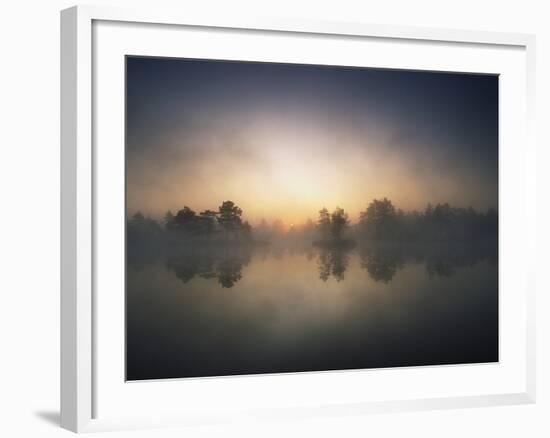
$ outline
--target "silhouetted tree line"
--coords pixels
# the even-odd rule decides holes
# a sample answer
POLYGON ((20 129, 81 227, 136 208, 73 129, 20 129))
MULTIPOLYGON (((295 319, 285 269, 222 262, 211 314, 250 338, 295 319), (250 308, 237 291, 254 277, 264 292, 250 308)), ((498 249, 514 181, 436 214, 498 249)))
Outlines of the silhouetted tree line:
POLYGON ((243 211, 233 202, 228 200, 223 202, 219 207, 217 211, 209 210, 202 211, 198 214, 190 208, 186 206, 174 215, 168 210, 164 218, 164 223, 166 230, 184 233, 190 236, 204 236, 223 235, 234 239, 249 238, 251 233, 252 228, 248 221, 242 221, 242 215, 243 211))
POLYGON ((471 240, 494 238, 498 237, 498 214, 493 208, 484 213, 478 212, 472 208, 460 208, 452 207, 447 203, 433 205, 429 204, 423 212, 413 211, 408 213, 396 208, 388 198, 374 199, 360 215, 360 221, 357 227, 358 235, 363 238, 375 240, 402 241, 419 241, 428 242, 432 241, 471 240))
POLYGON ((141 212, 136 212, 132 217, 127 224, 127 231, 129 235, 140 234, 148 234, 154 237, 162 232, 162 230, 158 222, 153 219, 144 216, 141 212))
MULTIPOLYGON (((205 227, 203 218, 210 214, 195 214, 186 207, 174 215, 167 215, 164 225, 137 212, 128 222, 128 262, 135 270, 150 264, 164 263, 181 281, 186 282, 195 277, 216 279, 222 287, 230 288, 242 278, 242 268, 250 261, 252 250, 259 256, 281 257, 285 251, 305 253, 309 260, 316 255, 320 279, 326 281, 331 277, 338 281, 344 280, 351 252, 358 249, 361 266, 374 281, 388 283, 408 263, 423 263, 430 277, 451 276, 457 267, 472 266, 484 259, 496 265, 498 254, 497 240, 485 238, 496 236, 498 219, 495 212, 478 213, 469 209, 454 209, 445 204, 427 207, 424 213, 402 213, 395 209, 388 199, 374 200, 361 216, 361 222, 351 228, 344 209, 337 208, 331 213, 322 208, 317 225, 310 221, 299 230, 289 229, 289 239, 281 243, 275 239, 273 245, 220 245, 217 239, 201 238, 205 236, 230 235, 230 242, 242 242, 240 235, 249 235, 250 231, 243 231, 242 211, 232 203, 223 203, 218 212, 213 212, 214 223, 205 227), (296 237, 301 233, 307 233, 308 238, 300 244, 296 237), (180 236, 201 236, 197 239, 179 240, 180 236), (314 242, 316 246, 304 245, 305 241, 314 242), (345 235, 359 237, 357 242, 345 235), (458 238, 463 236, 480 238, 458 238)), ((276 223, 272 228, 263 221, 263 227, 277 233, 276 223)), ((263 232, 261 223, 254 235, 263 232)))
MULTIPOLYGON (((424 242, 475 241, 498 238, 498 214, 493 208, 483 213, 470 208, 460 208, 452 207, 447 203, 427 206, 423 212, 413 211, 406 212, 395 207, 390 199, 384 198, 372 200, 361 214, 358 224, 351 225, 347 212, 338 206, 331 212, 325 208, 321 209, 316 223, 310 220, 300 226, 285 228, 281 220, 275 220, 271 226, 264 220, 253 230, 256 241, 292 242, 309 241, 321 247, 352 247, 356 241, 424 242)), ((232 201, 223 201, 217 210, 205 210, 197 213, 186 205, 175 214, 168 211, 160 223, 137 212, 128 222, 128 241, 130 246, 135 240, 140 240, 139 245, 145 248, 157 242, 175 240, 178 236, 203 241, 245 242, 252 241, 252 226, 242 218, 243 211, 232 201)))
POLYGON ((144 216, 142 213, 138 212, 131 217, 127 222, 127 254, 128 262, 137 267, 142 267, 162 257, 163 252, 164 232, 158 222, 153 219, 144 216))
POLYGON ((323 241, 342 241, 345 232, 348 228, 350 222, 347 214, 342 208, 338 207, 331 213, 324 207, 319 212, 319 217, 317 225, 323 241))
POLYGON ((460 208, 452 207, 447 203, 433 205, 429 204, 423 212, 414 211, 406 212, 395 207, 390 199, 374 199, 360 215, 360 219, 358 224, 351 226, 348 215, 343 209, 338 207, 331 213, 325 207, 320 210, 316 226, 317 232, 317 244, 322 246, 349 245, 351 236, 355 236, 361 240, 437 242, 444 241, 459 241, 485 239, 495 239, 498 235, 498 216, 496 210, 490 209, 484 213, 478 212, 472 208, 460 208))
POLYGON ((140 212, 136 213, 128 222, 127 230, 129 243, 139 239, 143 243, 151 240, 163 241, 174 237, 199 238, 212 238, 236 241, 247 240, 251 238, 252 227, 247 221, 243 221, 242 216, 243 211, 233 201, 224 201, 216 211, 210 210, 203 211, 198 214, 186 205, 175 214, 170 211, 166 213, 161 223, 143 216, 140 212))

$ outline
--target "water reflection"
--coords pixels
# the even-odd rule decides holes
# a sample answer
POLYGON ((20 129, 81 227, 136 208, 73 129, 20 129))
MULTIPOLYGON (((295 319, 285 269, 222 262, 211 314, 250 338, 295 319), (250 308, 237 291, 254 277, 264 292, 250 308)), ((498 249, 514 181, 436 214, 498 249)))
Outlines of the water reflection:
POLYGON ((471 245, 456 243, 454 244, 420 244, 398 245, 393 244, 362 246, 359 251, 362 266, 373 280, 385 283, 392 281, 396 274, 408 264, 424 264, 428 277, 451 277, 458 268, 471 267, 483 261, 489 262, 492 266, 496 266, 498 250, 496 244, 479 244, 471 245))
POLYGON ((354 247, 316 247, 296 244, 292 246, 263 245, 221 246, 192 245, 167 247, 160 251, 141 254, 134 247, 128 258, 127 283, 127 379, 141 379, 282 372, 460 363, 489 362, 498 360, 498 272, 496 265, 496 247, 453 245, 358 245, 354 247))
POLYGON ((350 250, 344 249, 321 249, 318 256, 319 272, 319 278, 323 281, 327 281, 331 275, 338 281, 344 280, 344 275, 349 263, 349 254, 350 250))
POLYGON ((222 288, 232 288, 242 277, 242 269, 251 261, 251 249, 248 247, 240 247, 208 248, 197 248, 178 251, 176 255, 171 255, 166 262, 166 266, 185 284, 197 276, 206 279, 215 279, 222 288))
POLYGON ((334 247, 302 246, 287 247, 242 245, 216 247, 202 246, 195 247, 173 248, 165 254, 147 251, 132 251, 133 256, 128 259, 129 265, 139 270, 154 262, 159 260, 185 284, 197 277, 205 279, 214 279, 223 288, 231 288, 243 278, 243 268, 249 264, 253 257, 264 261, 272 258, 280 261, 288 255, 301 255, 309 262, 316 260, 319 279, 326 283, 331 277, 338 282, 346 280, 346 272, 353 257, 358 257, 361 267, 373 281, 389 284, 405 266, 412 263, 424 265, 428 277, 452 277, 458 268, 471 267, 482 261, 487 261, 494 267, 497 262, 497 250, 495 245, 435 245, 416 245, 370 244, 357 247, 353 245, 343 245, 334 247))
MULTIPOLYGON (((375 281, 387 284, 393 280, 397 273, 410 263, 423 264, 429 277, 451 277, 455 272, 457 268, 471 267, 484 260, 495 266, 497 254, 495 248, 481 245, 435 245, 408 245, 403 246, 389 245, 374 245, 360 246, 358 250, 361 268, 367 271, 370 278, 375 281)), ((318 248, 318 262, 319 278, 325 282, 332 277, 337 281, 345 280, 345 273, 350 261, 350 256, 356 250, 352 247, 344 247, 328 248, 318 248)))
POLYGON ((361 267, 366 270, 371 278, 375 281, 379 281, 384 283, 388 283, 392 280, 399 269, 403 268, 404 263, 398 254, 394 254, 385 252, 378 252, 366 249, 363 249, 360 253, 361 263, 361 267))

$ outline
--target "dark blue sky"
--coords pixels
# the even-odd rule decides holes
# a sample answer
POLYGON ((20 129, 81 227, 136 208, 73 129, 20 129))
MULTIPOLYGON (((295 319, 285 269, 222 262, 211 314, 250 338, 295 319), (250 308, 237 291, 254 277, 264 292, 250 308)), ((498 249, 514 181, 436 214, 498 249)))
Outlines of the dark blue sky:
POLYGON ((127 62, 127 137, 128 207, 159 215, 163 211, 189 205, 198 209, 216 207, 221 200, 231 198, 248 209, 253 219, 277 217, 294 221, 314 216, 319 207, 340 205, 355 215, 374 197, 387 196, 404 209, 423 208, 427 202, 444 202, 481 209, 498 206, 498 80, 497 76, 301 65, 128 57, 127 62))

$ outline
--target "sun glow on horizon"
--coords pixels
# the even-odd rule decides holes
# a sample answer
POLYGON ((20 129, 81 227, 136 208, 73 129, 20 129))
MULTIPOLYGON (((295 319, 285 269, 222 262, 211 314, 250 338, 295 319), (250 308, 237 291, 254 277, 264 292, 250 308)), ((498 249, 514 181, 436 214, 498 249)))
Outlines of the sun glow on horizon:
POLYGON ((286 224, 301 224, 316 219, 320 208, 343 208, 353 222, 373 199, 386 197, 403 210, 423 210, 428 203, 443 203, 482 210, 498 206, 498 129, 492 118, 498 107, 496 80, 479 76, 365 70, 333 69, 266 64, 230 63, 207 63, 199 61, 131 59, 128 68, 127 209, 160 218, 169 210, 175 212, 187 205, 195 211, 214 210, 225 200, 231 200, 243 209, 243 218, 252 223, 280 220, 286 224), (488 122, 480 128, 480 117, 488 122), (463 116, 457 119, 458 108, 463 116))

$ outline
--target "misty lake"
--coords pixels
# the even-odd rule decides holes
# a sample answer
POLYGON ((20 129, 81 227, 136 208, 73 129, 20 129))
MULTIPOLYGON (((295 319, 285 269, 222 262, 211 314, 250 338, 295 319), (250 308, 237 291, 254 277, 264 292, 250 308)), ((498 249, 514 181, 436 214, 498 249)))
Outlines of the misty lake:
POLYGON ((498 275, 496 255, 475 247, 389 246, 382 245, 339 249, 256 247, 197 248, 129 260, 127 274, 127 380, 386 367, 489 362, 498 361, 498 275))

